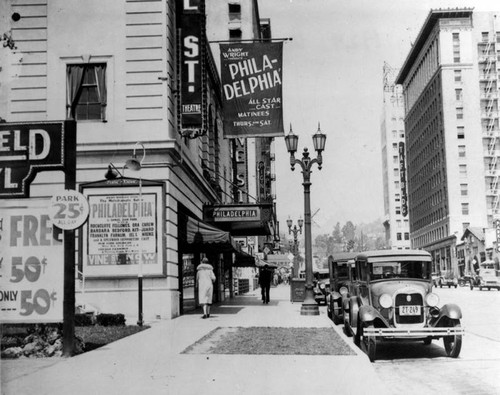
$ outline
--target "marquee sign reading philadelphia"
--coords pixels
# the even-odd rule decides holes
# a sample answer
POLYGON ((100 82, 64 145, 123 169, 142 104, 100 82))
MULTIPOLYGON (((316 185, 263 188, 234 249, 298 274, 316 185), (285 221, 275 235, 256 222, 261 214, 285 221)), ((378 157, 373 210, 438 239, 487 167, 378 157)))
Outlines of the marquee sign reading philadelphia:
POLYGON ((216 222, 241 221, 251 221, 260 220, 261 215, 259 207, 245 208, 230 208, 218 207, 213 209, 213 220, 216 222))

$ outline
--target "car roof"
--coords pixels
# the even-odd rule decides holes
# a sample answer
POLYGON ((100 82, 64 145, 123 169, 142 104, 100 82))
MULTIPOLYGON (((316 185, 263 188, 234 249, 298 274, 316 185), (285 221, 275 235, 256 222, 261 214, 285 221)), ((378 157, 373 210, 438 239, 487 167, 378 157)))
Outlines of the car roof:
POLYGON ((427 261, 431 261, 431 254, 424 250, 410 250, 377 250, 361 252, 356 256, 356 260, 365 260, 372 261, 370 260, 392 259, 396 257, 399 259, 409 260, 414 257, 423 258, 427 261))
POLYGON ((328 260, 329 262, 336 261, 345 261, 353 259, 360 253, 358 252, 337 252, 339 253, 335 253, 329 256, 328 260))

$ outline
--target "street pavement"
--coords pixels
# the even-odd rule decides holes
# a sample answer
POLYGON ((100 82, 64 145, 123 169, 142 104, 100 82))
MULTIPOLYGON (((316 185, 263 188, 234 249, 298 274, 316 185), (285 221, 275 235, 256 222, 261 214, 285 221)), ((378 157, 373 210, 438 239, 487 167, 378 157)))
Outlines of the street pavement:
POLYGON ((1 361, 1 393, 6 395, 43 394, 158 394, 259 394, 314 393, 318 391, 339 392, 346 394, 390 394, 391 392, 378 377, 367 357, 342 332, 341 327, 335 327, 326 315, 325 307, 321 307, 319 316, 300 316, 300 303, 290 303, 290 288, 285 285, 271 288, 271 301, 268 305, 261 304, 259 289, 249 294, 238 296, 214 307, 210 319, 201 319, 201 314, 187 314, 174 319, 148 323, 151 328, 92 351, 70 358, 48 358, 44 360, 25 359, 1 361), (354 355, 233 355, 181 353, 187 348, 217 328, 254 327, 309 328, 329 328, 337 333, 354 351, 354 355))

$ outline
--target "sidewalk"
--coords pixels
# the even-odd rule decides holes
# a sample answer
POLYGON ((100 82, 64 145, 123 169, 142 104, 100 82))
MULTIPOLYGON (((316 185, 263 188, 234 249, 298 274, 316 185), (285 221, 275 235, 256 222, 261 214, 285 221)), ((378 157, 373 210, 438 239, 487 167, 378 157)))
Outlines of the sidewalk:
POLYGON ((151 323, 151 328, 93 351, 70 358, 55 359, 44 364, 30 359, 1 361, 1 393, 6 395, 43 394, 161 394, 183 395, 200 394, 260 394, 313 393, 317 391, 340 391, 345 394, 386 394, 390 393, 377 376, 367 357, 327 317, 325 307, 320 307, 320 316, 300 316, 300 303, 290 303, 290 287, 282 285, 271 289, 271 301, 267 306, 261 303, 259 292, 239 296, 218 306, 213 306, 210 319, 201 319, 201 314, 188 314, 172 320, 151 323), (180 354, 188 347, 219 327, 277 327, 304 328, 331 328, 355 351, 356 355, 232 355, 210 354, 180 354))

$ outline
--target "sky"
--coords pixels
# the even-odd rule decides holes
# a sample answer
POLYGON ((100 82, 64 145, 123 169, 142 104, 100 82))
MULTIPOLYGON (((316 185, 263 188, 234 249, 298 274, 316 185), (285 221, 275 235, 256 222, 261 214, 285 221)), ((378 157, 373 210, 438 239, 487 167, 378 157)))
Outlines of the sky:
MULTIPOLYGON (((313 154, 312 135, 317 131, 318 123, 327 137, 322 170, 313 165, 311 192, 311 213, 318 213, 312 218, 316 225, 312 229, 315 234, 331 233, 337 222, 369 223, 384 218, 381 143, 383 69, 384 61, 394 68, 401 67, 431 9, 472 7, 476 11, 500 10, 500 1, 494 0, 259 0, 260 18, 270 18, 273 38, 293 38, 285 42, 283 52, 283 119, 286 135, 292 125, 294 134, 300 136, 296 158, 301 158, 304 146, 313 154)), ((276 138, 275 151, 276 194, 277 212, 281 233, 286 232, 286 219, 290 216, 295 221, 304 215, 302 176, 299 165, 291 172, 288 153, 283 138, 276 138)))

